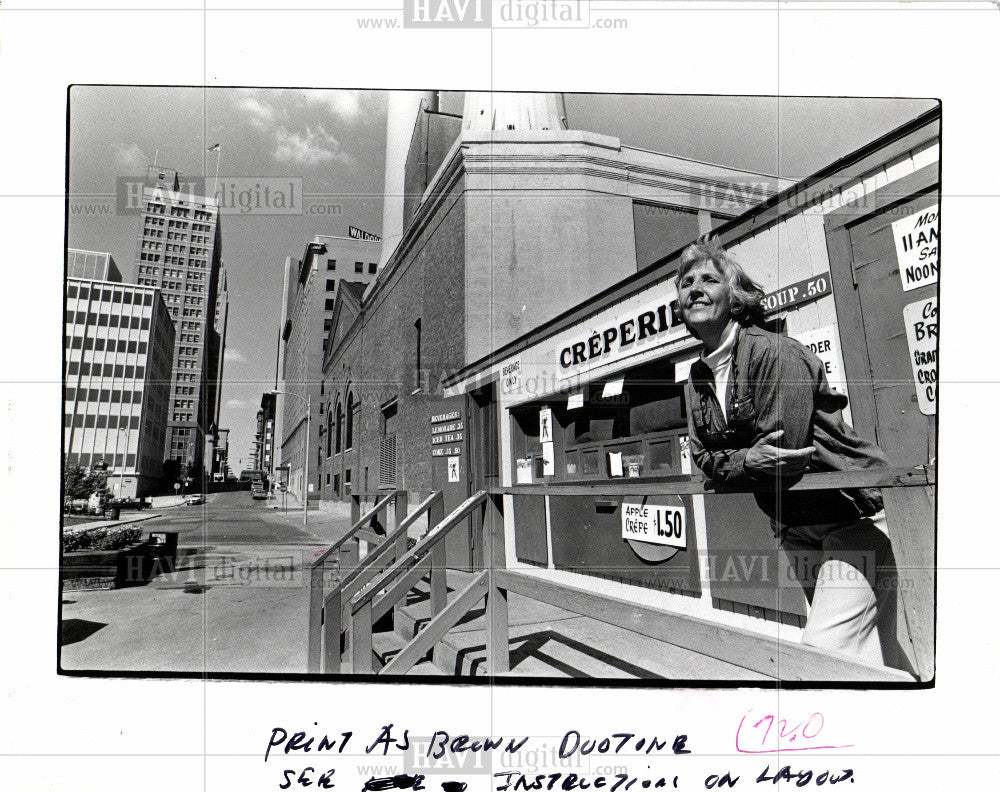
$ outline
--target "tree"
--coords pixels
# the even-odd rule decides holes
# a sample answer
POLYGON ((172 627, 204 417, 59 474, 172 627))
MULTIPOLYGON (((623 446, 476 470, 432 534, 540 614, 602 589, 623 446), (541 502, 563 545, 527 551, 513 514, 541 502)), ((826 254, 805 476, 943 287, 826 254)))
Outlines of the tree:
POLYGON ((90 494, 86 471, 81 466, 73 466, 66 464, 64 468, 63 476, 64 488, 66 496, 76 499, 88 498, 90 494))
POLYGON ((106 470, 96 469, 88 473, 82 466, 65 464, 63 474, 65 493, 68 497, 76 499, 86 499, 96 492, 105 492, 107 488, 107 479, 108 475, 106 470))

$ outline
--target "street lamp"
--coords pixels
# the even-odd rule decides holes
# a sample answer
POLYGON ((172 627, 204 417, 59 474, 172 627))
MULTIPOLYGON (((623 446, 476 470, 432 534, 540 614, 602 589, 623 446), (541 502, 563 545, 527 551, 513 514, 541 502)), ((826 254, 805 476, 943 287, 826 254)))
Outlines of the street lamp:
POLYGON ((308 525, 308 478, 309 454, 310 452, 309 443, 311 431, 311 393, 304 399, 300 394, 277 390, 273 390, 269 392, 277 395, 292 396, 305 402, 306 408, 306 431, 305 438, 303 472, 302 498, 303 510, 303 524, 308 525))
POLYGON ((119 483, 117 497, 121 501, 124 497, 124 489, 125 463, 127 458, 129 439, 130 441, 130 426, 127 428, 119 426, 116 437, 115 452, 116 462, 118 461, 120 442, 122 433, 125 433, 125 447, 124 451, 121 455, 121 460, 122 464, 119 468, 119 483))

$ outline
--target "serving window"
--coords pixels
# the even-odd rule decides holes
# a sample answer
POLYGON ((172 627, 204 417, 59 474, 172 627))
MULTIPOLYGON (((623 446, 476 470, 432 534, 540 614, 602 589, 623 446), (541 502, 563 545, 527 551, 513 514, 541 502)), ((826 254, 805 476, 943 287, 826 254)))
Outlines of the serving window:
POLYGON ((611 378, 590 382, 576 398, 562 394, 512 409, 512 479, 520 484, 545 481, 604 480, 681 474, 680 438, 687 430, 683 384, 675 382, 674 367, 670 361, 654 361, 611 378), (551 435, 543 439, 546 421, 551 423, 551 435))

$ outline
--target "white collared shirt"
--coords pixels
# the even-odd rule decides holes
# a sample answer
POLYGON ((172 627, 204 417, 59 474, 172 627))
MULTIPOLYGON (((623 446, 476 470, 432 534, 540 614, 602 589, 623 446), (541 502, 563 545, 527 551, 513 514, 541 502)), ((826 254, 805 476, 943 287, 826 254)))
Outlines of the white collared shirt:
POLYGON ((715 393, 725 419, 728 420, 726 399, 727 391, 732 365, 732 350, 735 343, 738 328, 738 324, 734 321, 730 321, 719 346, 711 354, 702 353, 701 360, 713 371, 715 393))

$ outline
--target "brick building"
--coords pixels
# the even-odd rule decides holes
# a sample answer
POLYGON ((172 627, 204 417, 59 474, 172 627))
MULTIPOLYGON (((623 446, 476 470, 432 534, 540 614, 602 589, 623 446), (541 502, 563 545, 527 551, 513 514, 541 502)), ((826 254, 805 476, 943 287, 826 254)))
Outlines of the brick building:
POLYGON ((348 475, 354 492, 372 497, 377 489, 400 488, 411 492, 411 500, 432 489, 445 489, 446 505, 459 502, 468 490, 470 471, 491 469, 482 459, 469 466, 470 454, 464 420, 446 421, 454 406, 441 398, 441 379, 626 277, 772 194, 783 185, 775 178, 622 146, 617 138, 566 128, 560 97, 528 94, 494 107, 490 95, 468 94, 461 123, 422 102, 407 151, 402 239, 360 301, 344 289, 334 311, 330 350, 324 362, 324 410, 334 409, 332 448, 340 437, 341 455, 330 453, 323 466, 324 491, 332 497, 346 497, 348 475), (336 421, 337 404, 351 403, 351 421, 336 421), (457 482, 444 466, 448 457, 460 459, 457 482))
POLYGON ((377 271, 380 248, 379 242, 332 235, 317 235, 307 245, 302 259, 286 258, 282 325, 279 352, 279 377, 281 382, 276 407, 280 436, 278 458, 289 470, 288 486, 293 493, 307 491, 317 493, 322 486, 321 461, 321 432, 324 425, 326 404, 322 372, 338 284, 347 279, 365 285, 373 280, 377 271), (306 464, 307 428, 309 453, 308 468, 306 464), (307 405, 312 413, 307 422, 307 405))

